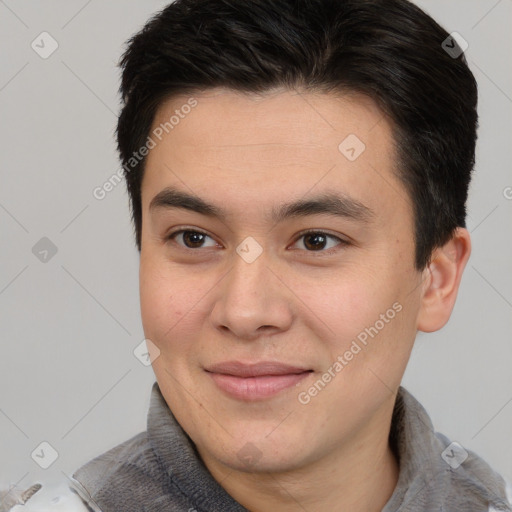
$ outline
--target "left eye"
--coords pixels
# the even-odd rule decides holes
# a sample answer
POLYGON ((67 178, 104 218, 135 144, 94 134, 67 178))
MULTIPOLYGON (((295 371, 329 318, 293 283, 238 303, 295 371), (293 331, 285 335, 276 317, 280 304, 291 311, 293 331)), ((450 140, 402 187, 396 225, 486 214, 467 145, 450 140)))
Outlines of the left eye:
POLYGON ((296 243, 300 240, 304 239, 303 245, 308 251, 312 246, 312 252, 329 252, 322 249, 331 249, 337 245, 345 245, 348 243, 338 237, 329 234, 324 232, 318 231, 310 231, 312 232, 303 233, 298 239, 296 243), (325 247, 330 244, 328 242, 329 239, 337 242, 329 247, 325 247))

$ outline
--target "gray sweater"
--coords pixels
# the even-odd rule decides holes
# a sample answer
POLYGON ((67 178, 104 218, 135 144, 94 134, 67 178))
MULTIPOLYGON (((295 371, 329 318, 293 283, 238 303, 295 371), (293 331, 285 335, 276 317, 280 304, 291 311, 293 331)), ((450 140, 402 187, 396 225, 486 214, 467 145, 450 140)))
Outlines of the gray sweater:
MULTIPOLYGON (((213 478, 199 457, 193 443, 177 422, 165 401, 156 381, 152 389, 146 430, 88 462, 73 474, 74 489, 94 512, 242 512, 246 510, 227 493, 213 478)), ((433 430, 431 421, 424 408, 407 390, 400 386, 392 419, 390 440, 399 460, 399 479, 393 494, 382 512, 469 512, 512 511, 503 478, 491 469, 481 458, 433 430)))

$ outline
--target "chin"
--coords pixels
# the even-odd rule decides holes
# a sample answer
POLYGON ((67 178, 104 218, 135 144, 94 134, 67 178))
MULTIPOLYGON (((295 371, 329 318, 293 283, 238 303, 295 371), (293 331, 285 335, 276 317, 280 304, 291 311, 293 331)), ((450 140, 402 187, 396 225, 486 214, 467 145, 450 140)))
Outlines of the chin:
POLYGON ((270 441, 264 434, 252 437, 244 434, 239 438, 225 440, 229 444, 223 447, 217 443, 211 443, 212 449, 209 454, 226 466, 233 470, 252 473, 273 473, 284 472, 296 469, 305 463, 307 455, 304 451, 303 443, 292 443, 293 439, 289 436, 281 435, 270 441))

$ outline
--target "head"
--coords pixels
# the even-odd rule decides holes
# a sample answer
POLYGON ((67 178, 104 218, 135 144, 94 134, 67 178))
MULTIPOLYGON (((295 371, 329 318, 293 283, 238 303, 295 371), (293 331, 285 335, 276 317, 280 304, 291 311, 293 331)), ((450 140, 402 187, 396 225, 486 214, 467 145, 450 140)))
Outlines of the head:
POLYGON ((152 364, 166 401, 203 456, 232 468, 247 468, 248 450, 252 471, 284 471, 315 463, 361 436, 377 437, 388 420, 417 332, 438 330, 448 321, 471 246, 465 226, 465 205, 474 159, 477 123, 475 81, 462 55, 454 59, 441 46, 449 34, 420 9, 405 0, 326 0, 282 1, 177 0, 149 21, 132 39, 121 61, 123 106, 118 125, 118 146, 128 186, 137 246, 141 253, 140 276, 142 318, 145 335, 160 352, 152 364), (250 383, 235 373, 253 371, 252 364, 265 362, 258 370, 288 375, 250 383))

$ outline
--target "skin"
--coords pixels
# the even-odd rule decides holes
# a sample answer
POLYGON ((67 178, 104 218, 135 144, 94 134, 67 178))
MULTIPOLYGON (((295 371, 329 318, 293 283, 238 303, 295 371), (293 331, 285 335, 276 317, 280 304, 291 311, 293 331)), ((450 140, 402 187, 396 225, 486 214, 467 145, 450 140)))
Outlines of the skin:
MULTIPOLYGON (((346 95, 276 90, 257 97, 219 88, 195 94, 198 104, 149 153, 142 185, 143 222, 140 267, 140 296, 144 334, 160 351, 152 366, 163 395, 176 418, 195 444, 211 475, 240 503, 250 511, 348 510, 366 512, 381 511, 395 489, 400 467, 387 441, 394 402, 418 330, 428 332, 440 329, 449 319, 470 249, 469 233, 460 227, 446 245, 433 251, 431 265, 420 271, 414 267, 414 223, 410 199, 393 170, 395 159, 391 125, 371 99, 356 94, 346 95), (314 370, 297 385, 260 401, 239 400, 226 395, 217 387, 204 367, 227 360, 278 361, 314 370), (374 213, 364 220, 320 214, 288 218, 276 224, 267 218, 273 207, 299 199, 306 199, 323 192, 336 192, 360 202, 374 213), (353 340, 397 303, 402 308, 306 405, 298 400, 350 347, 353 340), (168 186, 199 196, 227 211, 223 220, 180 208, 148 208, 153 197, 168 186), (337 147, 350 134, 355 134, 367 148, 352 162, 337 147), (263 248, 261 254, 249 264, 235 250, 249 236, 263 248), (165 237, 184 228, 207 233, 204 238, 165 237), (322 231, 339 238, 316 241, 301 235, 301 231, 322 231), (251 460, 239 456, 250 450, 251 460)), ((168 120, 189 98, 181 95, 161 104, 152 128, 168 120)))

